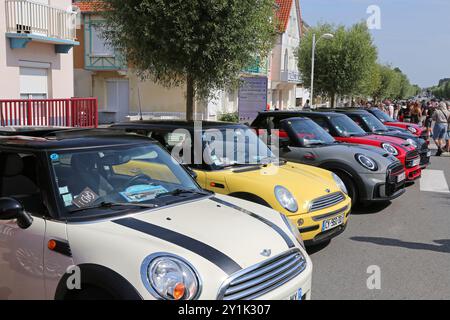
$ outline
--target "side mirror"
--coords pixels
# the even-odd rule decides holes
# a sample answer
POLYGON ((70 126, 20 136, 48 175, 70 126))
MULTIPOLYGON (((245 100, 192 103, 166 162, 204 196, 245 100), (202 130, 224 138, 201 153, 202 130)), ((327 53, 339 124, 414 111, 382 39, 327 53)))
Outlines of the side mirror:
POLYGON ((280 138, 279 141, 279 148, 281 149, 285 149, 289 147, 291 143, 290 144, 290 139, 288 138, 280 138))
POLYGON ((190 175, 195 179, 197 179, 198 176, 196 172, 191 169, 188 165, 183 164, 183 166, 190 175))
POLYGON ((12 198, 0 198, 0 220, 11 220, 16 219, 19 227, 23 229, 27 229, 32 225, 33 219, 30 214, 29 214, 24 210, 22 205, 16 200, 12 198))

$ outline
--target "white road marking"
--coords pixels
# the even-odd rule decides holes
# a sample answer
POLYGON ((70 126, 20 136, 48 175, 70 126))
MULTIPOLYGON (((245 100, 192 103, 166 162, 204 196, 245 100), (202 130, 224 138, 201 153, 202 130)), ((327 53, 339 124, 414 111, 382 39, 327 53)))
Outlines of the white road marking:
POLYGON ((446 180, 443 170, 423 170, 422 173, 422 177, 420 181, 420 190, 427 192, 446 193, 450 193, 449 187, 446 180))

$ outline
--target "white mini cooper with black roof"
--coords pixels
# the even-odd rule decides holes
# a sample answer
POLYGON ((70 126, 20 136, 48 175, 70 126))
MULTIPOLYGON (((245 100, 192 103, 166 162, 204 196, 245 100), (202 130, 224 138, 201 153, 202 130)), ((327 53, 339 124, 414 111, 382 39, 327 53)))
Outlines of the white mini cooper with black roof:
POLYGON ((22 130, 19 136, 12 133, 0 134, 0 299, 154 299, 177 300, 204 299, 310 299, 312 263, 303 247, 301 238, 296 228, 282 215, 268 208, 246 201, 213 194, 201 189, 186 169, 180 165, 158 144, 147 138, 110 132, 77 130, 56 132, 34 130, 27 132, 22 130))

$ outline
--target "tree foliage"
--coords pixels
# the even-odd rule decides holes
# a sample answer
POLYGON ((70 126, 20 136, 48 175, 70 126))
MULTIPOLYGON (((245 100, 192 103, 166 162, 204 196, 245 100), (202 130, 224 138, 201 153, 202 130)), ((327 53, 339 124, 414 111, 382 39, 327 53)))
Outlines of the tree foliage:
POLYGON ((104 0, 104 9, 102 13, 106 22, 103 34, 109 44, 122 52, 128 61, 143 79, 148 78, 167 87, 186 85, 187 91, 187 118, 192 118, 195 97, 206 98, 212 91, 237 84, 241 70, 258 56, 265 57, 273 45, 276 33, 276 22, 274 16, 274 0, 126 0, 104 0))
POLYGON ((319 24, 317 27, 311 28, 303 38, 298 51, 299 63, 299 68, 305 81, 305 85, 309 86, 311 79, 311 62, 312 42, 313 34, 316 34, 316 39, 319 39, 322 34, 329 33, 334 34, 334 39, 330 40, 321 40, 317 43, 315 59, 315 73, 314 80, 315 93, 329 97, 333 104, 335 95, 350 95, 362 89, 370 92, 371 82, 362 83, 366 78, 372 76, 371 72, 375 64, 377 57, 377 50, 373 43, 372 38, 365 23, 358 23, 349 28, 342 26, 336 26, 329 24, 319 24))
POLYGON ((441 80, 440 85, 437 86, 432 88, 431 90, 434 96, 441 99, 450 99, 450 80, 446 80, 448 81, 442 81, 441 80))

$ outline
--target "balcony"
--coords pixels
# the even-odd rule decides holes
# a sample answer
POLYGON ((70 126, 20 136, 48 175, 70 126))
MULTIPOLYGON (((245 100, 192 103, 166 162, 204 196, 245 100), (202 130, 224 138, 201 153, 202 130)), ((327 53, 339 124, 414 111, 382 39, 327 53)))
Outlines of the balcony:
POLYGON ((6 35, 10 40, 10 45, 11 49, 15 49, 26 48, 27 44, 32 41, 54 44, 56 53, 68 53, 73 46, 79 44, 76 40, 76 12, 68 11, 47 5, 37 3, 27 0, 6 0, 6 35))
POLYGON ((297 71, 286 70, 282 70, 280 80, 283 82, 295 83, 299 84, 303 82, 302 81, 301 74, 297 71))

